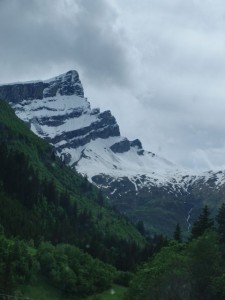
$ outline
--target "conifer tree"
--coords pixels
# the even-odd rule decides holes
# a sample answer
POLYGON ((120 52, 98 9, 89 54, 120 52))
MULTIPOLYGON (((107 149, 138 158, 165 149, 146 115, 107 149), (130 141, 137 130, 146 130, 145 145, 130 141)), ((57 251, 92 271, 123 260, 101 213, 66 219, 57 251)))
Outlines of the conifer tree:
POLYGON ((136 227, 140 233, 144 236, 146 233, 143 221, 141 220, 139 220, 136 225, 136 227))
POLYGON ((218 225, 217 230, 219 234, 221 242, 224 243, 225 243, 225 203, 223 203, 219 209, 218 213, 216 217, 216 220, 218 225))
POLYGON ((210 217, 210 213, 207 205, 205 205, 205 206, 197 221, 194 222, 192 227, 191 234, 191 238, 197 238, 202 235, 205 231, 207 229, 213 228, 213 224, 214 222, 210 217))
POLYGON ((175 228, 175 230, 173 236, 174 240, 175 240, 180 243, 181 241, 182 243, 181 229, 180 225, 178 222, 175 228))

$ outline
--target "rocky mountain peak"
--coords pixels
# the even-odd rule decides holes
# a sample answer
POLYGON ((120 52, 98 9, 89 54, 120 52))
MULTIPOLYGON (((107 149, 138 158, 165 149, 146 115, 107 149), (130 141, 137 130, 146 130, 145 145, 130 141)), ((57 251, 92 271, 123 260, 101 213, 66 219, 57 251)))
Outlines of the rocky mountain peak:
POLYGON ((20 102, 24 100, 28 100, 41 99, 48 97, 54 97, 58 95, 64 96, 68 96, 75 95, 80 97, 84 97, 84 93, 82 85, 79 76, 78 71, 72 70, 53 78, 48 80, 19 83, 0 85, 0 98, 15 104, 20 102))
POLYGON ((105 140, 116 137, 120 137, 119 127, 114 117, 109 110, 101 112, 98 108, 91 109, 90 104, 84 96, 83 88, 79 76, 78 72, 73 69, 65 73, 44 81, 38 81, 0 85, 0 98, 10 103, 15 110, 17 116, 24 120, 31 129, 34 132, 54 145, 59 155, 66 155, 71 158, 69 162, 75 164, 84 149, 90 141, 101 140, 105 140), (73 154, 67 153, 72 149, 73 154))
POLYGON ((76 95, 82 97, 84 97, 84 93, 83 89, 79 76, 78 72, 74 70, 71 70, 66 73, 53 78, 45 82, 48 83, 48 87, 43 90, 43 96, 46 97, 51 97, 55 96, 58 92, 61 96, 65 95, 69 96, 72 95, 76 95))

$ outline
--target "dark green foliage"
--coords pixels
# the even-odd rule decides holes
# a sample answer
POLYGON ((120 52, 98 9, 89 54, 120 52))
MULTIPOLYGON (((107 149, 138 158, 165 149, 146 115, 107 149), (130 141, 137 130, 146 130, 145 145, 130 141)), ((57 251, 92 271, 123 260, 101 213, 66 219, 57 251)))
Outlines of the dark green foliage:
POLYGON ((145 243, 144 239, 127 220, 113 212, 102 195, 87 179, 80 176, 75 171, 68 168, 56 157, 52 148, 29 131, 27 127, 19 120, 15 116, 12 110, 4 103, 0 102, 0 153, 1 157, 0 162, 0 222, 4 225, 7 235, 18 236, 25 240, 33 239, 36 246, 43 240, 50 241, 54 244, 59 243, 70 243, 76 245, 94 256, 123 270, 134 269, 137 262, 142 260, 145 243), (132 251, 133 256, 129 257, 123 254, 132 251), (114 244, 107 243, 109 237, 114 240, 114 244))
MULTIPOLYGON (((188 243, 182 244, 179 240, 170 242, 167 246, 163 247, 157 254, 141 267, 132 281, 126 296, 126 300, 169 300, 173 299, 180 300, 221 300, 225 299, 225 287, 224 283, 225 275, 224 245, 220 235, 221 231, 217 233, 213 227, 213 221, 209 216, 208 208, 205 207, 196 224, 196 233, 195 238, 190 239, 188 243)), ((223 221, 223 212, 224 206, 223 204, 217 216, 217 220, 223 221)), ((176 227, 174 237, 179 237, 179 231, 176 227)))
POLYGON ((45 277, 51 284, 55 286, 64 293, 82 296, 97 293, 109 288, 111 285, 116 273, 116 269, 109 265, 103 263, 97 259, 93 259, 90 255, 86 254, 76 247, 68 244, 59 244, 55 247, 50 243, 44 242, 39 245, 38 249, 33 248, 25 242, 17 239, 6 239, 1 226, 0 241, 0 292, 6 294, 13 294, 16 290, 19 290, 21 285, 32 284, 40 275, 45 277))
POLYGON ((96 201, 100 206, 104 206, 105 202, 104 196, 103 195, 101 191, 102 190, 99 190, 96 201))
POLYGON ((223 269, 223 273, 220 274, 216 276, 212 279, 211 286, 212 291, 215 296, 215 300, 221 300, 225 299, 225 283, 224 285, 225 279, 225 273, 223 269))
POLYGON ((163 248, 156 256, 147 263, 140 269, 132 282, 127 294, 126 297, 127 300, 150 300, 167 299, 165 300, 174 299, 181 300, 192 299, 189 297, 190 293, 190 273, 188 269, 189 262, 189 258, 185 254, 182 246, 174 242, 168 246, 163 248))
MULTIPOLYGON (((4 225, 7 238, 1 234, 0 249, 0 290, 8 294, 13 294, 16 289, 25 284, 32 283, 40 274, 64 293, 70 294, 74 297, 97 293, 109 288, 115 276, 115 268, 98 260, 97 258, 111 264, 124 271, 136 269, 136 264, 152 254, 148 249, 144 240, 138 232, 127 220, 117 214, 110 208, 102 194, 84 178, 84 179, 59 161, 51 147, 30 132, 24 124, 15 117, 11 109, 0 100, 0 223, 4 225), (94 255, 94 259, 84 251, 94 255), (31 247, 27 244, 32 238, 31 247), (75 245, 84 250, 79 250, 75 245), (17 236, 17 240, 12 239, 17 236)), ((132 273, 126 272, 120 272, 117 277, 118 281, 127 285, 132 273)))
POLYGON ((131 277, 131 273, 126 271, 136 269, 137 264, 153 254, 157 244, 151 247, 128 220, 113 211, 100 191, 84 178, 66 166, 56 157, 52 148, 29 131, 27 127, 17 118, 8 106, 0 101, 0 222, 4 227, 7 238, 3 239, 4 243, 0 251, 0 290, 11 294, 22 285, 30 283, 41 275, 51 284, 73 297, 97 293, 109 288, 114 278, 127 285, 131 277), (116 276, 115 266, 122 271, 116 276))
POLYGON ((145 236, 146 232, 143 221, 141 220, 139 220, 136 225, 137 228, 140 233, 144 236, 145 236))
POLYGON ((114 284, 115 283, 122 286, 127 287, 129 286, 131 280, 133 279, 134 275, 133 273, 129 272, 118 271, 114 280, 114 284))
MULTIPOLYGON (((198 239, 194 239, 190 244, 188 248, 188 254, 190 258, 190 270, 192 285, 192 294, 191 292, 192 299, 203 300, 209 300, 218 299, 217 296, 218 291, 215 290, 215 286, 213 287, 214 280, 216 280, 218 285, 218 279, 221 275, 224 270, 224 264, 222 261, 222 255, 218 236, 216 232, 210 231, 205 231, 204 235, 200 236, 198 239)), ((216 287, 219 288, 219 286, 216 287)))
POLYGON ((223 203, 219 209, 218 213, 216 217, 216 220, 218 225, 217 230, 221 240, 221 242, 225 244, 225 203, 223 203))
POLYGON ((191 234, 191 238, 196 238, 202 235, 205 231, 205 230, 213 228, 214 221, 210 217, 210 213, 207 205, 205 205, 205 206, 197 221, 194 222, 192 227, 191 234))
POLYGON ((39 269, 39 265, 36 259, 29 252, 28 246, 25 242, 18 240, 10 240, 5 237, 2 232, 0 235, 0 290, 4 293, 8 294, 12 294, 19 285, 27 283, 31 283, 39 269))
POLYGON ((112 266, 104 264, 100 261, 92 258, 89 255, 82 252, 77 248, 67 244, 63 244, 55 246, 49 243, 41 243, 38 249, 37 255, 40 262, 41 270, 42 274, 48 278, 50 282, 64 292, 79 295, 86 295, 100 292, 110 287, 116 271, 112 266))
POLYGON ((173 236, 174 240, 176 240, 178 242, 182 242, 181 230, 179 222, 176 226, 173 236))
POLYGON ((33 203, 37 202, 38 196, 38 179, 35 175, 33 170, 29 166, 28 160, 24 154, 17 151, 13 152, 8 150, 5 144, 0 144, 0 148, 1 148, 0 152, 2 153, 1 162, 4 161, 3 165, 4 171, 0 174, 4 189, 7 193, 14 197, 15 195, 25 206, 31 207, 33 203))
POLYGON ((219 242, 218 235, 213 231, 206 231, 201 237, 194 239, 187 245, 178 244, 174 242, 165 247, 152 259, 140 269, 132 282, 127 294, 126 299, 133 300, 144 300, 142 299, 155 300, 162 299, 168 300, 172 299, 181 300, 215 300, 224 299, 225 292, 224 283, 225 265, 222 259, 222 254, 219 242))

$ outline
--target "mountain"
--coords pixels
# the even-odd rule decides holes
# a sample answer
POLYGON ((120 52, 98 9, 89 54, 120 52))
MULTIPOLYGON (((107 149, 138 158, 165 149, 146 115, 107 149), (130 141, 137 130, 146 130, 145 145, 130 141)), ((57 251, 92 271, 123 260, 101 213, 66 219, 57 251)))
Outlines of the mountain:
MULTIPOLYGON (((109 258, 107 252, 111 252, 109 239, 124 243, 134 243, 142 249, 145 245, 145 240, 130 222, 112 210, 96 187, 91 184, 83 177, 63 164, 55 155, 52 147, 42 139, 33 134, 21 120, 16 117, 12 109, 4 102, 0 100, 0 199, 1 203, 0 218, 0 224, 4 226, 6 234, 36 241, 45 240, 55 243, 71 243, 89 251, 94 251, 94 256, 102 255, 109 258), (102 254, 97 254, 99 250, 102 254)), ((113 248, 117 247, 115 242, 113 248)))
POLYGON ((101 111, 97 108, 92 109, 88 100, 84 96, 83 88, 77 71, 71 71, 48 80, 0 85, 0 97, 9 103, 15 111, 17 116, 24 121, 33 132, 53 145, 57 154, 62 161, 78 172, 88 177, 89 181, 101 188, 103 192, 117 209, 128 216, 133 222, 144 221, 145 226, 153 232, 162 232, 170 235, 173 231, 177 222, 181 224, 184 231, 188 231, 192 221, 198 214, 203 204, 207 204, 214 210, 220 205, 224 191, 225 171, 215 172, 211 171, 200 174, 194 174, 151 152, 144 150, 139 139, 131 141, 120 135, 120 130, 115 118, 110 111, 101 111))
POLYGON ((0 99, 0 247, 0 290, 3 298, 13 298, 13 294, 22 299, 86 299, 86 295, 93 295, 110 288, 113 281, 128 282, 131 275, 131 271, 155 249, 157 245, 149 245, 146 240, 134 226, 125 218, 113 210, 99 190, 85 178, 67 166, 55 155, 53 147, 33 133, 15 114, 11 107, 5 102, 0 99))

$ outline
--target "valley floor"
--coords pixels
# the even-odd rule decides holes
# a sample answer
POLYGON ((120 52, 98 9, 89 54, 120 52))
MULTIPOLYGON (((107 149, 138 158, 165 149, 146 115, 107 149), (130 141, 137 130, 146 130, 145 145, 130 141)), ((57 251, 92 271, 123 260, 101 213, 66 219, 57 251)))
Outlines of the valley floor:
MULTIPOLYGON (((70 300, 79 299, 72 297, 69 296, 65 298, 65 293, 63 296, 60 291, 48 285, 44 280, 40 279, 33 285, 25 286, 22 288, 22 292, 27 299, 27 297, 32 300, 70 300)), ((127 288, 117 285, 113 285, 112 288, 99 294, 90 296, 86 298, 82 299, 81 298, 78 300, 122 300, 125 292, 127 288)))

